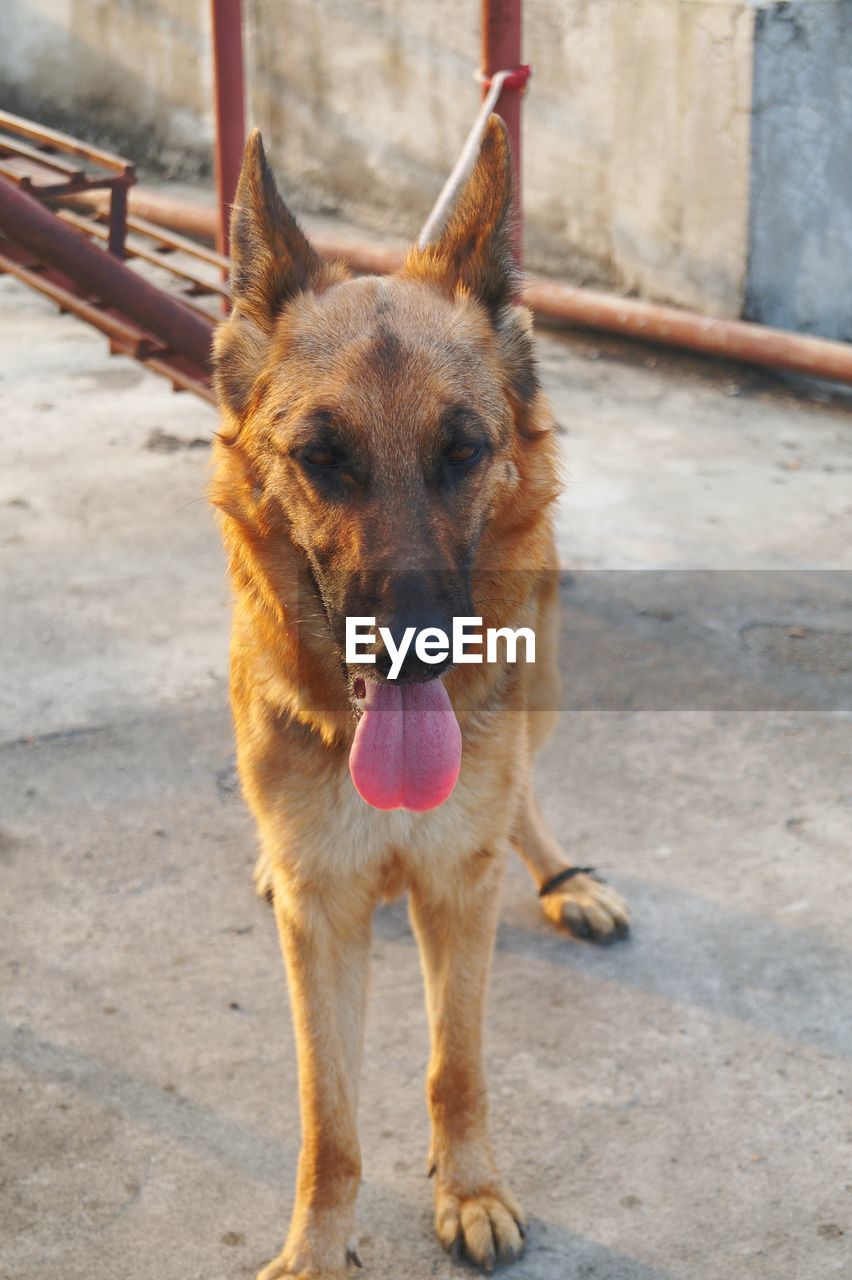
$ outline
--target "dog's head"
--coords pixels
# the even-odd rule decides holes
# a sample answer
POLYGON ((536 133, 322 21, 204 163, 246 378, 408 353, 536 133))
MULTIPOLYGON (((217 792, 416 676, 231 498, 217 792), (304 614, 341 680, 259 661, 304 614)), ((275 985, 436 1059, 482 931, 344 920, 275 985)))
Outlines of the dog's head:
MULTIPOLYGON (((323 262, 304 236, 277 191, 258 132, 249 139, 232 219, 233 312, 216 339, 216 389, 225 419, 223 439, 238 459, 214 490, 214 501, 245 523, 272 528, 297 548, 311 574, 341 657, 346 615, 372 616, 395 635, 407 626, 451 629, 452 616, 472 614, 471 575, 494 513, 530 499, 521 490, 520 452, 543 433, 527 313, 514 303, 517 287, 510 242, 511 162, 504 125, 492 116, 478 159, 442 234, 430 247, 412 249, 401 272, 391 278, 350 278, 342 266, 323 262)), ((442 666, 420 664, 412 651, 401 677, 415 680, 439 676, 442 666)), ((379 670, 388 662, 380 651, 379 670)))

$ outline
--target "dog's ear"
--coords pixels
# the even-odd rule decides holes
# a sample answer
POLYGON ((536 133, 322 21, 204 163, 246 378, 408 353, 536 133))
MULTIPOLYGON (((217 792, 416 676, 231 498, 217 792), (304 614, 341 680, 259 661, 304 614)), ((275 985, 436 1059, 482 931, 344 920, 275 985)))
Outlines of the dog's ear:
POLYGON ((248 319, 266 331, 270 330, 283 304, 300 292, 321 288, 327 282, 325 265, 303 233, 279 193, 264 151, 260 130, 253 130, 247 142, 231 220, 231 278, 234 306, 248 319))
POLYGON ((408 277, 436 283, 453 293, 467 293, 482 303, 494 316, 515 298, 518 286, 517 272, 512 251, 512 228, 511 211, 513 188, 511 153, 506 126, 497 115, 490 116, 477 159, 448 217, 445 227, 433 243, 412 248, 402 273, 408 277))
POLYGON ((260 132, 254 129, 247 142, 231 220, 231 284, 233 311, 228 321, 218 329, 215 341, 215 386, 219 403, 241 416, 245 409, 277 318, 285 304, 301 292, 322 290, 346 275, 340 264, 326 264, 312 247, 279 194, 263 148, 260 132))

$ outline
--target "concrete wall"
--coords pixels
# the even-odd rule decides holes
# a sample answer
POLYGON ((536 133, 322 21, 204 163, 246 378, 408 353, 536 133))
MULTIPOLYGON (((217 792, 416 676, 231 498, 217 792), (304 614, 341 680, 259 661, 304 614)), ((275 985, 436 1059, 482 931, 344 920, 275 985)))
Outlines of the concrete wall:
POLYGON ((852 0, 837 3, 796 0, 758 13, 755 41, 751 205, 747 312, 756 319, 780 326, 816 332, 852 341, 852 0))
POLYGON ((0 101, 4 107, 116 149, 141 164, 165 172, 193 176, 209 169, 213 132, 211 108, 212 74, 210 63, 207 0, 0 0, 0 101))
MULTIPOLYGON (((612 283, 726 314, 738 314, 742 302, 747 234, 752 10, 738 0, 528 0, 525 11, 525 53, 536 68, 525 109, 524 193, 529 265, 586 281, 612 283)), ((252 113, 271 140, 279 164, 302 198, 372 223, 415 232, 455 159, 478 103, 478 88, 470 75, 479 58, 479 4, 447 0, 415 5, 385 0, 248 0, 252 38, 252 113)))
MULTIPOLYGON (((759 216, 809 168, 801 154, 794 178, 780 133, 789 117, 800 121, 799 148, 825 147, 807 112, 826 118, 842 85, 831 91, 818 61, 793 75, 797 53, 783 41, 794 9, 829 58, 852 7, 846 0, 797 0, 791 5, 744 0, 526 0, 525 55, 537 71, 526 103, 524 171, 528 266, 584 282, 611 285, 725 315, 740 315, 748 294, 751 309, 820 325, 819 298, 790 308, 788 290, 802 292, 803 264, 771 288, 776 253, 798 237, 798 223, 759 216), (756 78, 758 183, 754 178, 751 134, 754 67, 756 78)), ((284 188, 297 210, 335 212, 379 230, 414 236, 456 156, 478 103, 479 5, 476 0, 244 0, 250 119, 262 128, 284 188)), ((212 135, 207 0, 20 0, 6 7, 0 44, 0 92, 9 105, 112 145, 160 171, 186 175, 209 173, 212 135)), ((829 164, 818 198, 832 227, 845 216, 836 204, 829 164)))

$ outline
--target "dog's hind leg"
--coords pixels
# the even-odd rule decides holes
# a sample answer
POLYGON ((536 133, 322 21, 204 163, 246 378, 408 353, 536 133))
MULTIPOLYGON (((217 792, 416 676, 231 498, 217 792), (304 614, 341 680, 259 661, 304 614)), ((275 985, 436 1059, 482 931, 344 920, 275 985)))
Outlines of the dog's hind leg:
MULTIPOLYGON (((518 808, 512 831, 512 841, 540 893, 542 909, 549 920, 577 936, 605 942, 624 936, 629 932, 630 911, 624 899, 607 885, 572 866, 541 815, 533 790, 531 774, 532 759, 553 733, 562 696, 559 663, 559 578, 556 571, 545 574, 539 596, 536 626, 537 660, 530 673, 527 716, 528 780, 519 797, 518 808)), ((551 554, 552 564, 557 563, 554 547, 551 554)))
POLYGON ((331 878, 320 887, 296 889, 279 868, 273 872, 274 905, 288 978, 298 1060, 302 1139, 294 1206, 288 1236, 281 1254, 261 1272, 257 1280, 276 1280, 291 1276, 314 1280, 337 1280, 345 1275, 348 1261, 357 1261, 354 1242, 354 1215, 361 1168, 356 1116, 371 933, 372 898, 348 880, 341 886, 331 878))
POLYGON ((524 1230, 522 1212, 497 1171, 488 1136, 488 1107, 482 1055, 482 1038, 487 982, 496 927, 504 856, 484 852, 476 855, 448 881, 416 883, 411 888, 411 919, 419 944, 425 980, 432 1049, 427 1089, 432 1125, 430 1168, 436 1179, 435 1194, 436 1229, 441 1243, 456 1257, 464 1252, 470 1260, 490 1271, 497 1261, 513 1262, 523 1251, 524 1230))
POLYGON ((538 807, 530 778, 520 800, 512 832, 512 842, 538 888, 543 912, 552 922, 567 929, 577 936, 607 942, 629 933, 630 912, 627 903, 615 890, 589 873, 572 866, 549 829, 538 807))

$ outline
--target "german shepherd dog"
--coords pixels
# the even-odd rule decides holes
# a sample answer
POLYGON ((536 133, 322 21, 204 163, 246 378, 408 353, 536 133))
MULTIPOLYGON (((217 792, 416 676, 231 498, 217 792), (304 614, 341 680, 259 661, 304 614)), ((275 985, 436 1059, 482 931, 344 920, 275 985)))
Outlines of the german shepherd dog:
POLYGON ((231 691, 241 783, 261 836, 257 890, 273 900, 288 977, 298 1056, 302 1133, 294 1211, 283 1250, 260 1277, 338 1278, 355 1261, 354 1211, 361 1170, 356 1112, 372 914, 377 902, 407 892, 424 974, 432 1050, 427 1080, 437 1235, 445 1248, 487 1269, 520 1257, 525 1236, 523 1211, 495 1165, 489 1138, 482 1046, 484 1007, 504 866, 510 845, 522 856, 549 920, 587 938, 608 939, 628 930, 628 908, 613 889, 570 866, 538 811, 529 780, 532 755, 550 732, 558 703, 556 555, 551 511, 559 491, 555 423, 536 379, 529 312, 519 306, 511 246, 511 159, 504 125, 492 115, 474 165, 436 241, 411 250, 396 276, 355 278, 316 254, 277 192, 257 131, 248 142, 231 224, 233 309, 215 337, 216 388, 224 425, 216 443, 211 497, 220 514, 235 598, 231 654, 231 691), (426 663, 410 651, 396 681, 378 641, 373 662, 346 665, 343 635, 347 616, 372 617, 394 637, 406 628, 444 627, 459 614, 536 631, 536 663, 426 663))

